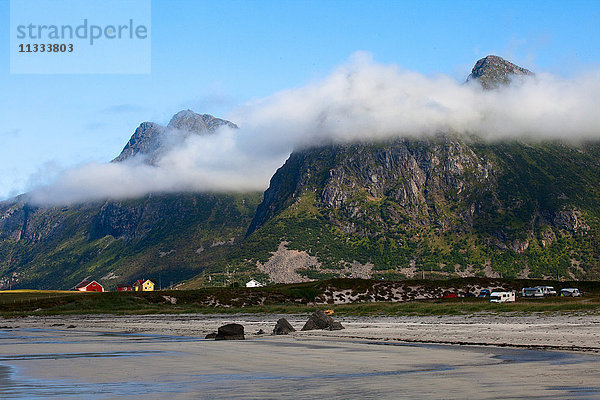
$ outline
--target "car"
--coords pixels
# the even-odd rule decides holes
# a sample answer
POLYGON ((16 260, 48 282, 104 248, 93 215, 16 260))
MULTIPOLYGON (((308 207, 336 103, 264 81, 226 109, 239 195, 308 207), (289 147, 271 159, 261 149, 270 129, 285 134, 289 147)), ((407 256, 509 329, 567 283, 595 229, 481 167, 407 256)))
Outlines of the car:
POLYGON ((457 298, 458 296, 454 293, 447 293, 443 295, 443 298, 457 298))
POLYGON ((490 297, 491 293, 492 292, 488 289, 482 289, 477 297, 482 298, 490 297))

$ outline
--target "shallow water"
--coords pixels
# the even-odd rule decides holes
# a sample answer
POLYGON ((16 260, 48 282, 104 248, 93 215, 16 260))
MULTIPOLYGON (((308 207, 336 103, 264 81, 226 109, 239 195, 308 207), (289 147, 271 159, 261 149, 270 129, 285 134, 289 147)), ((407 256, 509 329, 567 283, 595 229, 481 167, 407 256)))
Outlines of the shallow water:
POLYGON ((198 338, 158 335, 114 334, 55 329, 51 330, 16 329, 0 332, 0 397, 10 399, 65 398, 165 398, 176 399, 199 398, 223 399, 238 398, 488 398, 600 398, 599 356, 589 354, 488 347, 409 344, 395 342, 353 341, 299 337, 254 337, 247 341, 224 342, 208 341, 198 338))

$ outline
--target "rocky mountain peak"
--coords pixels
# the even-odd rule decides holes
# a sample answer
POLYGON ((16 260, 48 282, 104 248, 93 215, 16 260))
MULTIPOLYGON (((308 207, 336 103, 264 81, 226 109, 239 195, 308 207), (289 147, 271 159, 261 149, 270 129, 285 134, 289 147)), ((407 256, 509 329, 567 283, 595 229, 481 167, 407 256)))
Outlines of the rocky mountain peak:
POLYGON ((155 123, 148 122, 141 123, 125 146, 122 151, 112 162, 120 162, 135 156, 139 153, 148 154, 156 151, 159 145, 159 138, 165 130, 165 127, 155 123))
POLYGON ((484 89, 492 89, 509 84, 512 79, 517 76, 521 76, 534 75, 531 71, 516 65, 498 56, 490 55, 477 61, 474 66, 471 73, 467 79, 467 81, 475 80, 479 82, 484 89))
POLYGON ((166 127, 162 125, 151 122, 143 122, 136 130, 120 154, 112 162, 121 162, 139 154, 148 155, 149 162, 152 163, 163 150, 170 144, 177 142, 176 140, 163 140, 167 137, 170 137, 178 135, 180 140, 184 139, 190 133, 199 135, 212 134, 221 126, 227 126, 231 128, 237 128, 237 125, 225 120, 214 117, 208 114, 198 114, 188 109, 179 112, 173 116, 166 127))
POLYGON ((200 133, 200 134, 208 132, 213 133, 218 128, 224 125, 233 128, 237 128, 236 125, 228 121, 213 117, 212 115, 206 114, 198 114, 188 109, 179 112, 173 116, 166 129, 175 129, 189 132, 200 133))

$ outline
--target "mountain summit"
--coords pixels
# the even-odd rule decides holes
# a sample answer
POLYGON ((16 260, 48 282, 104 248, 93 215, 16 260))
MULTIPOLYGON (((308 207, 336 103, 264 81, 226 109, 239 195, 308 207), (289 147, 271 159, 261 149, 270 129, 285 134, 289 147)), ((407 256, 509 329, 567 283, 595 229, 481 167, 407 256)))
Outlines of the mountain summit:
POLYGON ((188 109, 179 112, 173 116, 166 127, 152 122, 143 122, 136 130, 122 151, 112 162, 121 162, 139 154, 148 156, 148 159, 151 163, 156 160, 159 153, 164 151, 173 140, 167 140, 178 135, 180 139, 184 139, 191 134, 201 135, 214 134, 218 128, 225 126, 236 129, 237 125, 225 120, 214 117, 208 114, 198 114, 188 109))
POLYGON ((477 61, 471 73, 467 79, 467 81, 475 80, 479 82, 484 89, 494 89, 510 83, 513 78, 520 76, 526 76, 535 75, 530 71, 516 65, 498 56, 490 55, 477 61))
POLYGON ((225 125, 231 128, 238 128, 236 125, 228 121, 213 117, 212 115, 206 114, 198 114, 188 109, 179 112, 173 116, 167 127, 168 130, 175 129, 183 131, 201 134, 213 133, 220 127, 225 125))

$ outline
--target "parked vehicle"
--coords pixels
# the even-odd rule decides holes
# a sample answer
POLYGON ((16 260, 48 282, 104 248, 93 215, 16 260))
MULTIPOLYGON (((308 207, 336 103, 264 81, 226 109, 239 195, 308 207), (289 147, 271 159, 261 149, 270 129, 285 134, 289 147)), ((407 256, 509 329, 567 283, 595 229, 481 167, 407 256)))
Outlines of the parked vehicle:
POLYGON ((532 297, 539 298, 544 297, 544 293, 541 287, 535 286, 537 287, 531 287, 523 288, 522 291, 522 297, 532 297))
POLYGON ((551 296, 557 296, 557 293, 553 286, 538 286, 543 289, 541 290, 544 292, 544 296, 546 297, 551 296))
POLYGON ((543 297, 556 296, 557 294, 556 290, 551 286, 534 286, 536 287, 522 288, 522 297, 543 297))
POLYGON ((482 298, 490 297, 491 292, 490 291, 489 289, 482 289, 477 297, 482 298))
POLYGON ((515 302, 516 298, 515 292, 492 292, 490 296, 490 303, 494 303, 515 302))
POLYGON ((579 297, 582 295, 580 291, 576 288, 566 288, 561 290, 561 296, 570 297, 579 297))
POLYGON ((447 293, 443 295, 443 298, 457 298, 458 296, 454 293, 447 293))

